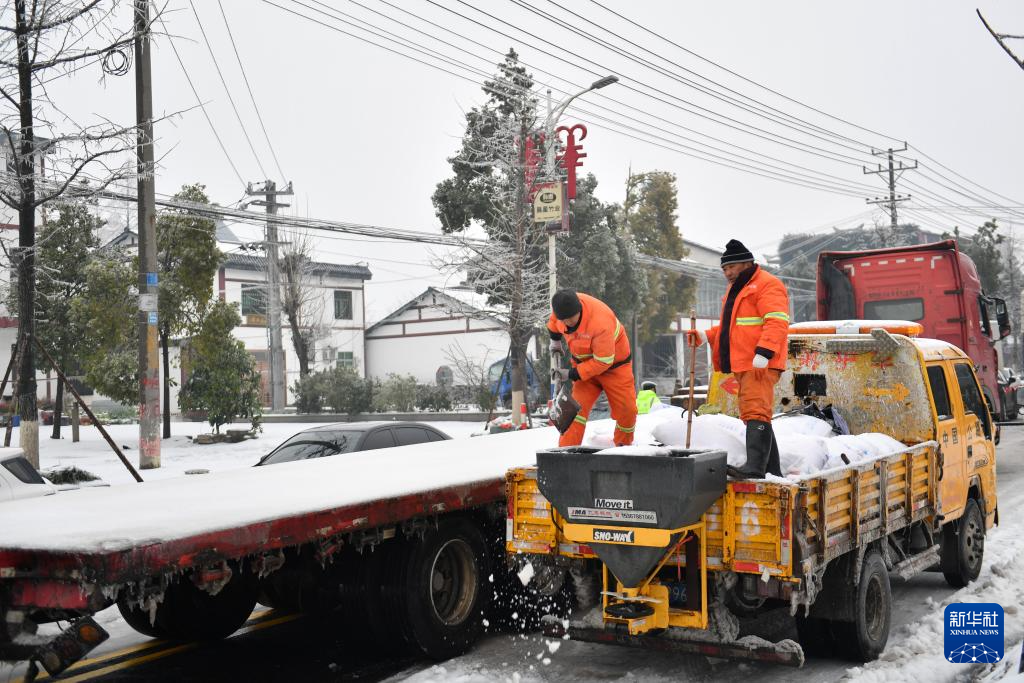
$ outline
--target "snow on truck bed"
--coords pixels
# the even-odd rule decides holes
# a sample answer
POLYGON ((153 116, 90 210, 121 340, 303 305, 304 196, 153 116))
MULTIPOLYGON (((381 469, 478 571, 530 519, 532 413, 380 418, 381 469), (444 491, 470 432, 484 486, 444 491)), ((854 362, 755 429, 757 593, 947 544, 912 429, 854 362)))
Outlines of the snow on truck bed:
POLYGON ((513 433, 400 447, 164 480, 72 491, 42 498, 6 503, 0 509, 0 548, 10 548, 72 552, 113 552, 174 538, 186 538, 205 533, 440 488, 503 479, 508 468, 534 465, 536 450, 557 445, 557 431, 550 427, 513 433))
MULTIPOLYGON (((509 468, 535 465, 536 451, 557 446, 558 435, 553 426, 517 432, 436 442, 257 467, 249 467, 192 476, 65 492, 55 496, 5 503, 0 509, 0 549, 56 550, 63 552, 102 553, 122 551, 163 541, 194 536, 444 488, 502 481, 509 468)), ((808 416, 780 417, 774 421, 784 473, 792 480, 841 464, 841 454, 853 462, 900 451, 905 445, 882 434, 834 436, 829 422, 808 416)), ((695 416, 691 449, 725 449, 730 465, 745 463, 744 425, 740 420, 723 415, 695 416)), ((635 436, 637 446, 627 451, 640 456, 663 452, 652 443, 683 446, 686 422, 680 409, 661 405, 661 409, 638 418, 635 436)), ((596 420, 588 424, 584 444, 601 449, 611 447, 614 420, 596 420)))

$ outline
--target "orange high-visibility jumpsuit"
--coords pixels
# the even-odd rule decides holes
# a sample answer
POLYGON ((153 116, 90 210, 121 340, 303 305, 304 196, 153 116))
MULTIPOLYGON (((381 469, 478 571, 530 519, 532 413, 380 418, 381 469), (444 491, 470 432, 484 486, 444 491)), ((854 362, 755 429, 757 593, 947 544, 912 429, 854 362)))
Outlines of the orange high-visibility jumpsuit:
POLYGON ((572 363, 581 378, 574 382, 572 395, 581 407, 573 425, 559 438, 559 446, 580 445, 582 441, 588 417, 602 390, 607 396, 612 416, 615 420, 614 443, 619 446, 632 444, 637 412, 635 387, 631 361, 630 344, 624 328, 610 308, 600 300, 583 293, 577 293, 582 307, 580 321, 572 333, 552 312, 547 325, 550 332, 563 335, 567 342, 572 363))
MULTIPOLYGON (((713 365, 716 371, 733 373, 739 384, 739 399, 740 419, 744 421, 757 420, 771 423, 774 404, 774 388, 782 372, 786 368, 789 319, 788 292, 781 281, 760 267, 756 267, 755 272, 733 299, 730 318, 707 330, 707 338, 712 350, 713 365), (759 353, 769 359, 767 367, 759 369, 752 366, 754 356, 759 353), (722 348, 722 329, 725 325, 729 328, 728 349, 722 348)), ((723 316, 727 308, 730 290, 723 299, 723 316)))

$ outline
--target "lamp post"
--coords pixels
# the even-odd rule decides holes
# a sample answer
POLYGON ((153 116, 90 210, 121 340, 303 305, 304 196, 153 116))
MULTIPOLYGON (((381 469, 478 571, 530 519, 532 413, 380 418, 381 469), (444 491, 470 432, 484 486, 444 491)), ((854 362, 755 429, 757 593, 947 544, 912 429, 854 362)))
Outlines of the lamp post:
MULTIPOLYGON (((617 82, 619 77, 613 75, 609 75, 594 82, 588 87, 570 96, 553 109, 551 101, 551 90, 547 90, 547 106, 548 112, 544 127, 545 139, 545 176, 548 181, 556 177, 555 158, 555 145, 556 141, 555 130, 558 120, 573 100, 590 91, 602 88, 617 82)), ((557 287, 556 252, 556 231, 549 229, 548 234, 549 298, 553 297, 557 287)))

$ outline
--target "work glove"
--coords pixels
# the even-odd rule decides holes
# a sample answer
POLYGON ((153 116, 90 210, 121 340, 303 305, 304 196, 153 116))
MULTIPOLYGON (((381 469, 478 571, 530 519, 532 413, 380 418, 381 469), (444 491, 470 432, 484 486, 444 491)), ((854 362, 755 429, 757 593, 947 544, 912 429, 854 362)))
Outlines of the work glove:
POLYGON ((580 376, 576 368, 567 369, 561 368, 554 368, 551 372, 551 376, 552 382, 559 382, 564 383, 568 381, 576 381, 580 380, 580 376))
POLYGON ((688 330, 686 333, 687 343, 692 348, 697 348, 707 343, 707 336, 705 331, 699 330, 688 330))
POLYGON ((553 356, 557 354, 563 354, 564 352, 562 344, 561 339, 556 340, 551 340, 549 347, 549 353, 553 356))
POLYGON ((753 359, 752 364, 755 369, 763 369, 767 367, 769 363, 769 359, 761 354, 755 354, 753 359))

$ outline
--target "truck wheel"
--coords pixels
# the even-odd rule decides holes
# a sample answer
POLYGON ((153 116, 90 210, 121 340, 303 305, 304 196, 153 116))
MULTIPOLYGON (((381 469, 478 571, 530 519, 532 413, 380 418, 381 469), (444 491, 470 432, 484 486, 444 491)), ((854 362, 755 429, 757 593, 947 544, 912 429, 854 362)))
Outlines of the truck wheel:
POLYGON ((854 603, 853 608, 854 622, 844 622, 836 621, 832 623, 837 644, 848 657, 857 661, 868 662, 877 659, 887 643, 892 617, 892 598, 888 572, 881 555, 876 551, 870 551, 864 558, 861 570, 860 580, 853 595, 854 603))
POLYGON ((137 632, 143 635, 154 638, 166 638, 168 634, 160 627, 155 619, 151 621, 149 610, 142 609, 136 604, 130 604, 124 597, 117 599, 117 605, 118 609, 125 621, 130 626, 137 632))
POLYGON ((408 639, 430 658, 441 660, 450 658, 466 651, 484 630, 482 616, 491 598, 491 588, 488 579, 491 569, 485 539, 475 523, 465 518, 441 519, 437 529, 429 531, 410 546, 405 585, 405 626, 408 639))
POLYGON ((164 599, 157 611, 157 625, 172 639, 194 641, 212 641, 222 639, 232 634, 247 621, 256 604, 257 590, 236 567, 232 579, 214 596, 197 587, 187 576, 166 589, 164 599))
POLYGON ((945 525, 943 529, 940 564, 947 583, 953 588, 961 588, 977 578, 980 572, 983 560, 985 537, 985 522, 978 503, 973 499, 968 499, 964 512, 960 519, 945 525))

